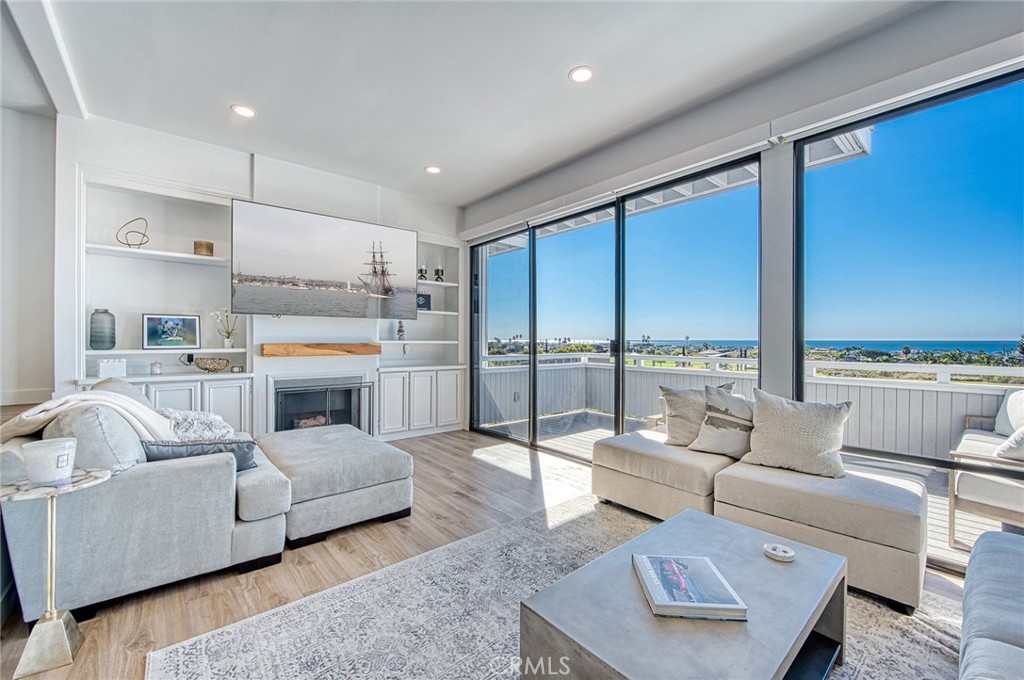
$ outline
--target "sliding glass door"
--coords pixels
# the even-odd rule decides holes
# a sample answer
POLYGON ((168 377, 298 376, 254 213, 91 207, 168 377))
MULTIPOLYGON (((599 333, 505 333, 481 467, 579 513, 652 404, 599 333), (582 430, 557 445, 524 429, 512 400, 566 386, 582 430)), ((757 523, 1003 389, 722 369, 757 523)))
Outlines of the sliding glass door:
POLYGON ((625 202, 625 427, 626 431, 646 426, 646 417, 660 413, 660 386, 702 389, 706 385, 735 384, 735 391, 750 397, 758 381, 758 302, 759 170, 756 161, 653 189, 625 202))
POLYGON ((698 388, 730 382, 749 397, 758 380, 758 282, 759 170, 756 160, 749 160, 634 193, 588 211, 537 224, 526 231, 473 247, 473 427, 590 461, 595 440, 655 424, 649 417, 660 412, 660 385, 698 388))
POLYGON ((472 426, 526 442, 530 441, 531 390, 530 385, 530 237, 524 232, 473 249, 472 328, 473 391, 472 426))
POLYGON ((614 368, 610 355, 611 341, 615 336, 616 274, 614 209, 609 207, 536 228, 537 443, 574 456, 590 459, 594 441, 614 434, 615 393, 614 368))

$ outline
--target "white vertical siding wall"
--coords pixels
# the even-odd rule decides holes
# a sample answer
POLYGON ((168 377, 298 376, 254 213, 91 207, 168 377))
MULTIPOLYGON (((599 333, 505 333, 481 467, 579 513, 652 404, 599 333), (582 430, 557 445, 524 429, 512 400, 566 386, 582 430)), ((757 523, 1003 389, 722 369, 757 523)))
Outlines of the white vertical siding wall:
MULTIPOLYGON (((805 384, 805 400, 832 403, 849 401, 853 404, 844 439, 847 446, 945 459, 963 432, 966 415, 994 417, 1002 398, 1003 388, 967 385, 924 383, 919 386, 907 382, 854 380, 830 378, 809 378, 805 384)), ((613 365, 588 363, 539 367, 538 373, 539 414, 543 416, 587 409, 609 413, 613 412, 613 365)), ((757 383, 756 375, 733 372, 633 367, 626 370, 626 410, 629 417, 642 417, 660 412, 659 385, 694 389, 731 382, 736 382, 735 391, 750 398, 757 383)), ((528 369, 524 367, 481 370, 480 423, 487 424, 528 419, 528 369)))
POLYGON ((1002 389, 969 386, 925 384, 920 387, 893 384, 870 385, 859 382, 819 379, 808 379, 805 384, 805 401, 833 402, 849 401, 853 403, 844 441, 849 446, 916 455, 945 458, 956 445, 964 429, 965 416, 995 416, 1002 398, 1002 389))

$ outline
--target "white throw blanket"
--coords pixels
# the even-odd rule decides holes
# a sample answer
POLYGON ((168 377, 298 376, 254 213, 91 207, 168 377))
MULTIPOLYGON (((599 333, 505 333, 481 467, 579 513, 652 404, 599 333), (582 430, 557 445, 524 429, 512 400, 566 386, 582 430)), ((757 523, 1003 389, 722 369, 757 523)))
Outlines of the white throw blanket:
POLYGON ((50 400, 23 412, 0 427, 0 443, 6 442, 13 437, 31 434, 42 430, 60 414, 70 409, 94 405, 106 406, 123 416, 143 440, 177 440, 169 419, 159 414, 154 410, 130 397, 113 392, 92 390, 85 392, 68 394, 50 400))

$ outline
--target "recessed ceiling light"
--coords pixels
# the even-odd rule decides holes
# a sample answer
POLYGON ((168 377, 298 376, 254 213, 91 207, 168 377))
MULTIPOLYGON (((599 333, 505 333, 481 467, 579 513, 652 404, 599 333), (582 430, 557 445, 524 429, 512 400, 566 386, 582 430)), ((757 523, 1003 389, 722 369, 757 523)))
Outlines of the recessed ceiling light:
POLYGON ((581 83, 589 81, 593 76, 593 70, 588 66, 579 66, 572 69, 569 73, 569 78, 574 82, 581 83))
POLYGON ((254 118, 257 112, 251 107, 241 104, 231 104, 230 109, 237 115, 247 118, 254 118))
POLYGON ((427 173, 435 175, 441 173, 441 168, 437 166, 433 165, 429 165, 424 168, 427 173))

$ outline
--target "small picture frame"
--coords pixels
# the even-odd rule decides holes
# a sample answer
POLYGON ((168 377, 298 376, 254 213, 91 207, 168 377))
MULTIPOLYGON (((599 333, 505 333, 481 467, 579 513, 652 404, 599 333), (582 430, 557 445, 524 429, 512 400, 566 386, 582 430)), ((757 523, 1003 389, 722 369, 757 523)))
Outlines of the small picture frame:
POLYGON ((142 323, 143 349, 201 349, 200 315, 164 314, 144 314, 142 323))
POLYGON ((431 294, 422 293, 418 292, 416 296, 416 310, 431 311, 431 294))

